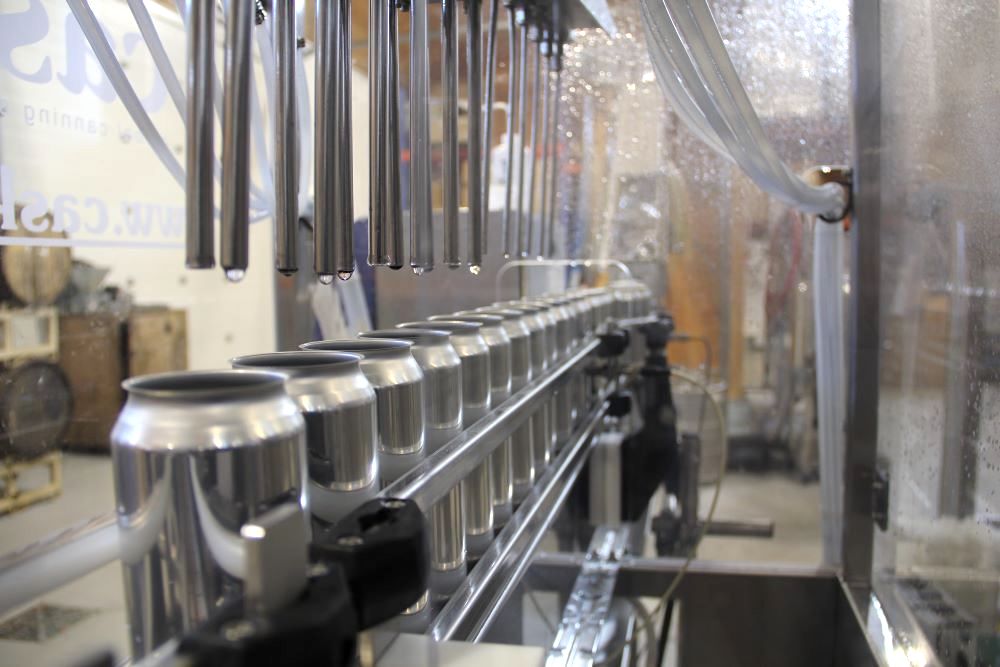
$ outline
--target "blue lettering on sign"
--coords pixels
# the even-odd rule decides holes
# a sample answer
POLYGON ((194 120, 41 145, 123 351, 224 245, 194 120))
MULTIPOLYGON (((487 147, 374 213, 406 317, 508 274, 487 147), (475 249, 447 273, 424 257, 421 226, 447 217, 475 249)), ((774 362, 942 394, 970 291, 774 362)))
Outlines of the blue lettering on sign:
MULTIPOLYGON (((19 11, 0 12, 0 68, 19 79, 30 83, 48 84, 56 80, 67 91, 77 96, 87 90, 106 103, 114 102, 117 96, 72 13, 67 11, 64 18, 65 38, 61 71, 54 73, 52 58, 48 55, 42 56, 34 63, 21 62, 20 68, 15 62, 14 54, 17 50, 42 43, 49 35, 52 19, 40 0, 29 0, 27 9, 19 11)), ((154 113, 163 107, 166 96, 165 86, 147 51, 136 47, 143 41, 139 32, 125 32, 120 39, 126 56, 142 57, 138 52, 144 52, 153 73, 151 90, 140 97, 147 113, 154 113)), ((102 25, 106 38, 113 51, 117 50, 115 37, 102 25)))

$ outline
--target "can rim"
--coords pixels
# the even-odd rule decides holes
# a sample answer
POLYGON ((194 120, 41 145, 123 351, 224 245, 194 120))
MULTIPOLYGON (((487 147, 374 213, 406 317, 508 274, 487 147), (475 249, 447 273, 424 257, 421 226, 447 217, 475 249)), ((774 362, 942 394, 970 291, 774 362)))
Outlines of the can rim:
POLYGON ((524 314, 524 313, 508 308, 497 306, 488 306, 478 308, 473 312, 491 315, 496 315, 502 317, 504 321, 520 319, 524 314))
POLYGON ((262 370, 247 370, 221 369, 204 371, 177 371, 144 375, 130 378, 122 382, 121 386, 129 395, 150 398, 181 400, 227 399, 274 393, 283 389, 285 376, 275 372, 262 370))
POLYGON ((549 311, 551 307, 543 304, 537 304, 518 301, 519 302, 514 302, 495 304, 501 307, 518 311, 518 310, 534 314, 536 313, 549 311))
POLYGON ((450 337, 451 333, 442 329, 420 328, 407 328, 403 329, 379 329, 366 332, 359 334, 359 337, 367 339, 394 339, 411 341, 418 345, 423 344, 437 344, 447 342, 450 337))
POLYGON ((360 354, 341 351, 295 350, 245 355, 233 358, 229 361, 235 369, 260 370, 271 370, 290 376, 313 375, 356 368, 362 358, 360 354))
POLYGON ((506 318, 501 315, 496 315, 484 312, 466 312, 462 311, 449 315, 432 316, 430 321, 466 321, 479 322, 485 326, 496 325, 500 325, 506 318))
POLYGON ((299 349, 305 351, 324 351, 347 352, 358 354, 363 358, 378 358, 403 353, 408 354, 413 345, 411 341, 398 339, 394 340, 386 339, 338 339, 334 340, 325 340, 308 342, 300 345, 299 349))
POLYGON ((443 319, 439 320, 431 320, 407 322, 395 325, 399 328, 410 330, 417 329, 425 329, 442 330, 454 334, 473 334, 478 333, 483 326, 483 322, 475 322, 456 320, 443 319))

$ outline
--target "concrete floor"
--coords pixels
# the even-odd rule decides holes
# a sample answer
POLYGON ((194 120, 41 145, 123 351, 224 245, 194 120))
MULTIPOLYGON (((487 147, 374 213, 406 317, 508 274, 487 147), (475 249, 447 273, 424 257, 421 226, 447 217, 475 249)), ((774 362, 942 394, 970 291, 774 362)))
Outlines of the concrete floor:
MULTIPOLYGON (((815 564, 820 560, 819 495, 817 484, 804 485, 783 475, 731 473, 725 478, 716 519, 772 518, 777 523, 774 540, 714 537, 706 538, 699 550, 699 557, 712 560, 773 561, 786 563, 815 564)), ((118 657, 127 655, 124 603, 119 567, 116 563, 104 567, 77 581, 44 596, 43 601, 50 604, 75 606, 96 612, 56 636, 42 643, 0 639, 0 667, 11 665, 69 665, 78 662, 81 657, 102 649, 111 649, 118 657)), ((79 521, 114 510, 114 498, 109 458, 68 454, 64 457, 64 491, 60 497, 0 518, 0 552, 7 553, 79 521)), ((700 500, 703 513, 707 511, 714 486, 704 486, 700 500)), ((558 623, 559 609, 544 610, 551 623, 558 623)))

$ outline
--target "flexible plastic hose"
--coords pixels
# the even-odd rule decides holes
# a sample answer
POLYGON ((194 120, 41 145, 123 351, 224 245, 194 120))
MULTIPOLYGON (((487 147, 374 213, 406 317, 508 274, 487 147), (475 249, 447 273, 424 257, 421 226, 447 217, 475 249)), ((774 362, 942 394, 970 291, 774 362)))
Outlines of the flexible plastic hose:
POLYGON ((842 283, 844 233, 839 225, 817 221, 814 232, 813 295, 818 430, 819 442, 822 527, 824 563, 836 566, 840 561, 841 527, 842 518, 840 512, 843 493, 843 474, 844 424, 846 412, 846 400, 844 315, 842 283))
POLYGON ((767 138, 729 57, 706 0, 640 0, 648 47, 655 71, 665 96, 670 100, 678 115, 697 137, 718 153, 736 162, 757 185, 776 198, 804 212, 829 216, 839 215, 844 210, 845 196, 843 190, 835 184, 812 186, 793 173, 780 158, 767 138))

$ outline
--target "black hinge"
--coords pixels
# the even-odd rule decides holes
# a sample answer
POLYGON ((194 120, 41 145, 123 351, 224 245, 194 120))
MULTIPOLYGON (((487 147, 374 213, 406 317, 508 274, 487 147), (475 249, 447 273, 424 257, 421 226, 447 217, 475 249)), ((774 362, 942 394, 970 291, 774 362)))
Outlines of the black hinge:
POLYGON ((883 532, 887 530, 889 517, 890 477, 887 468, 880 462, 876 467, 875 473, 872 484, 872 517, 874 522, 883 532))

